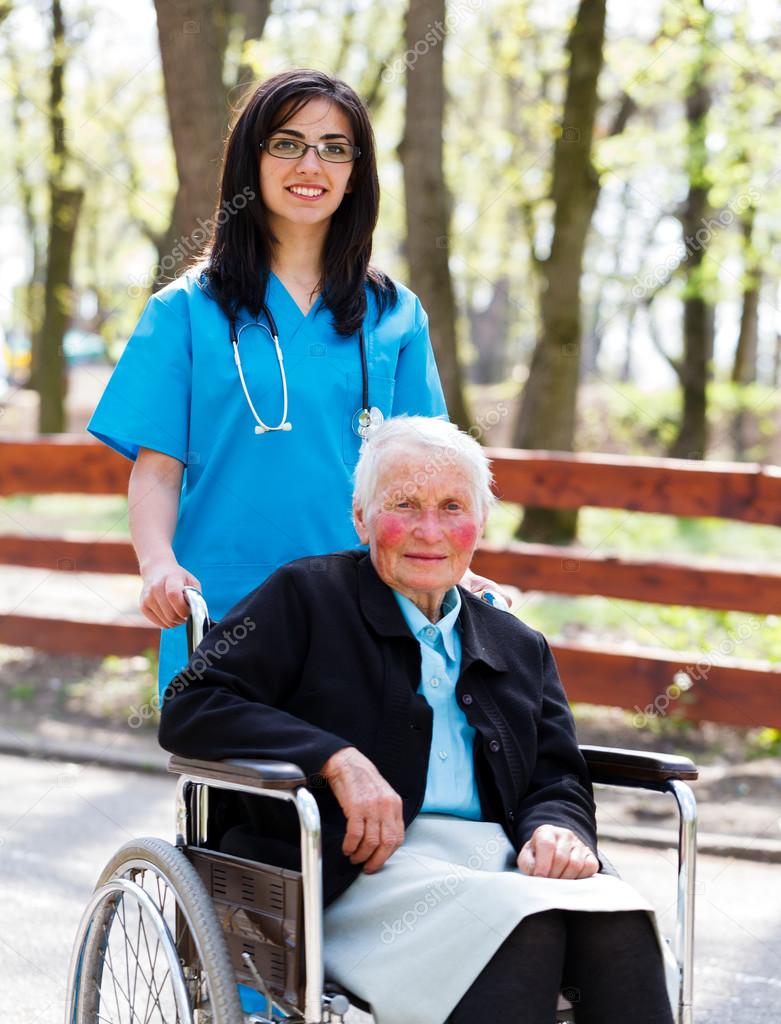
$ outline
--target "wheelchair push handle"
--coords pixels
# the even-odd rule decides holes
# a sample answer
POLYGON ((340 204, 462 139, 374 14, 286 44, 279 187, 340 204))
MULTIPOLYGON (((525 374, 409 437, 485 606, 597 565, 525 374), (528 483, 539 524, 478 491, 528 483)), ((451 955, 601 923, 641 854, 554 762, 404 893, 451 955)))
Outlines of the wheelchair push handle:
POLYGON ((199 645, 211 624, 207 605, 203 596, 195 587, 187 586, 183 588, 184 597, 190 608, 190 615, 187 620, 186 624, 188 655, 189 657, 199 645))

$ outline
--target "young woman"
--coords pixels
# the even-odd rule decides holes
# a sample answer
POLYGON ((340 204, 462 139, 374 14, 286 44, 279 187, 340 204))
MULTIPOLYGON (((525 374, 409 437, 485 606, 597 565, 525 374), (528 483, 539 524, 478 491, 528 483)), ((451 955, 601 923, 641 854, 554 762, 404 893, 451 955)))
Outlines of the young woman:
MULTIPOLYGON (((141 609, 162 631, 159 678, 162 689, 187 660, 183 623, 188 613, 182 587, 192 585, 202 589, 217 619, 279 566, 295 558, 354 546, 357 540, 350 516, 352 474, 363 436, 384 418, 406 413, 443 417, 446 409, 429 338, 426 315, 416 295, 369 264, 379 204, 379 187, 372 130, 365 107, 350 86, 317 70, 289 70, 264 81, 250 98, 227 140, 215 229, 205 259, 150 298, 88 426, 92 434, 135 462, 129 487, 130 527, 143 581, 141 609)), ((470 586, 479 591, 487 582, 470 575, 470 586)))

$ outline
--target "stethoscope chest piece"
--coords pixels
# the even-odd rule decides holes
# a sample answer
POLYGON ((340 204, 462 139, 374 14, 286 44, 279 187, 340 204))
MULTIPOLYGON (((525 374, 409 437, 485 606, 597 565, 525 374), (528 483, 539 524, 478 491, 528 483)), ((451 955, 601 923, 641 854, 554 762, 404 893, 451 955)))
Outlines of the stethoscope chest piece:
POLYGON ((368 439, 371 435, 384 421, 384 416, 381 410, 374 405, 373 407, 356 410, 352 422, 352 428, 355 433, 364 440, 368 439))
POLYGON ((253 432, 257 435, 278 430, 287 432, 292 430, 292 422, 286 421, 275 427, 271 427, 264 425, 256 425, 253 432))

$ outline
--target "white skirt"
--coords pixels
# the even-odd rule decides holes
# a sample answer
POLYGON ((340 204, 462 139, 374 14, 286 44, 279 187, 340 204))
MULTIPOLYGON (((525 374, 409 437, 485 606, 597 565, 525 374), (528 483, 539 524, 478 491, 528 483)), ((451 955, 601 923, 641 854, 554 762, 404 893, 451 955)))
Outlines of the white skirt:
POLYGON ((438 814, 419 814, 406 831, 404 843, 376 874, 362 874, 324 912, 324 975, 370 1003, 376 1024, 442 1024, 509 934, 525 916, 548 910, 605 911, 646 910, 651 918, 664 957, 671 1006, 677 1006, 677 966, 666 944, 660 937, 652 907, 632 887, 613 875, 597 874, 581 881, 529 877, 517 870, 515 850, 499 824, 438 814))

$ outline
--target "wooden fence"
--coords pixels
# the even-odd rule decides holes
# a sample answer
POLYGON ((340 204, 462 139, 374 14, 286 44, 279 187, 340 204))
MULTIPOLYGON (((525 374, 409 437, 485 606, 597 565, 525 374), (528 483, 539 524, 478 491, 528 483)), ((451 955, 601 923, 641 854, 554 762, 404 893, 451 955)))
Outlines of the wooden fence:
MULTIPOLYGON (((774 526, 781 526, 781 468, 746 464, 691 463, 686 461, 493 449, 491 454, 500 499, 524 505, 572 508, 594 506, 679 516, 712 516, 774 526)), ((781 725, 781 668, 726 656, 720 649, 684 654, 650 649, 554 643, 554 650, 571 699, 738 725, 781 725)), ((748 612, 760 617, 781 613, 781 574, 768 565, 746 565, 739 559, 725 563, 655 557, 628 558, 575 548, 514 542, 503 547, 482 544, 473 565, 477 571, 522 590, 631 599, 639 601, 748 612)), ((0 440, 0 495, 69 493, 126 494, 130 464, 103 446, 82 438, 62 436, 27 440, 0 440)), ((0 641, 57 652, 132 654, 156 645, 157 632, 152 626, 86 622, 11 614, 0 617, 0 641)), ((89 538, 78 540, 0 534, 0 564, 43 568, 61 572, 136 573, 136 562, 130 543, 89 538)))

